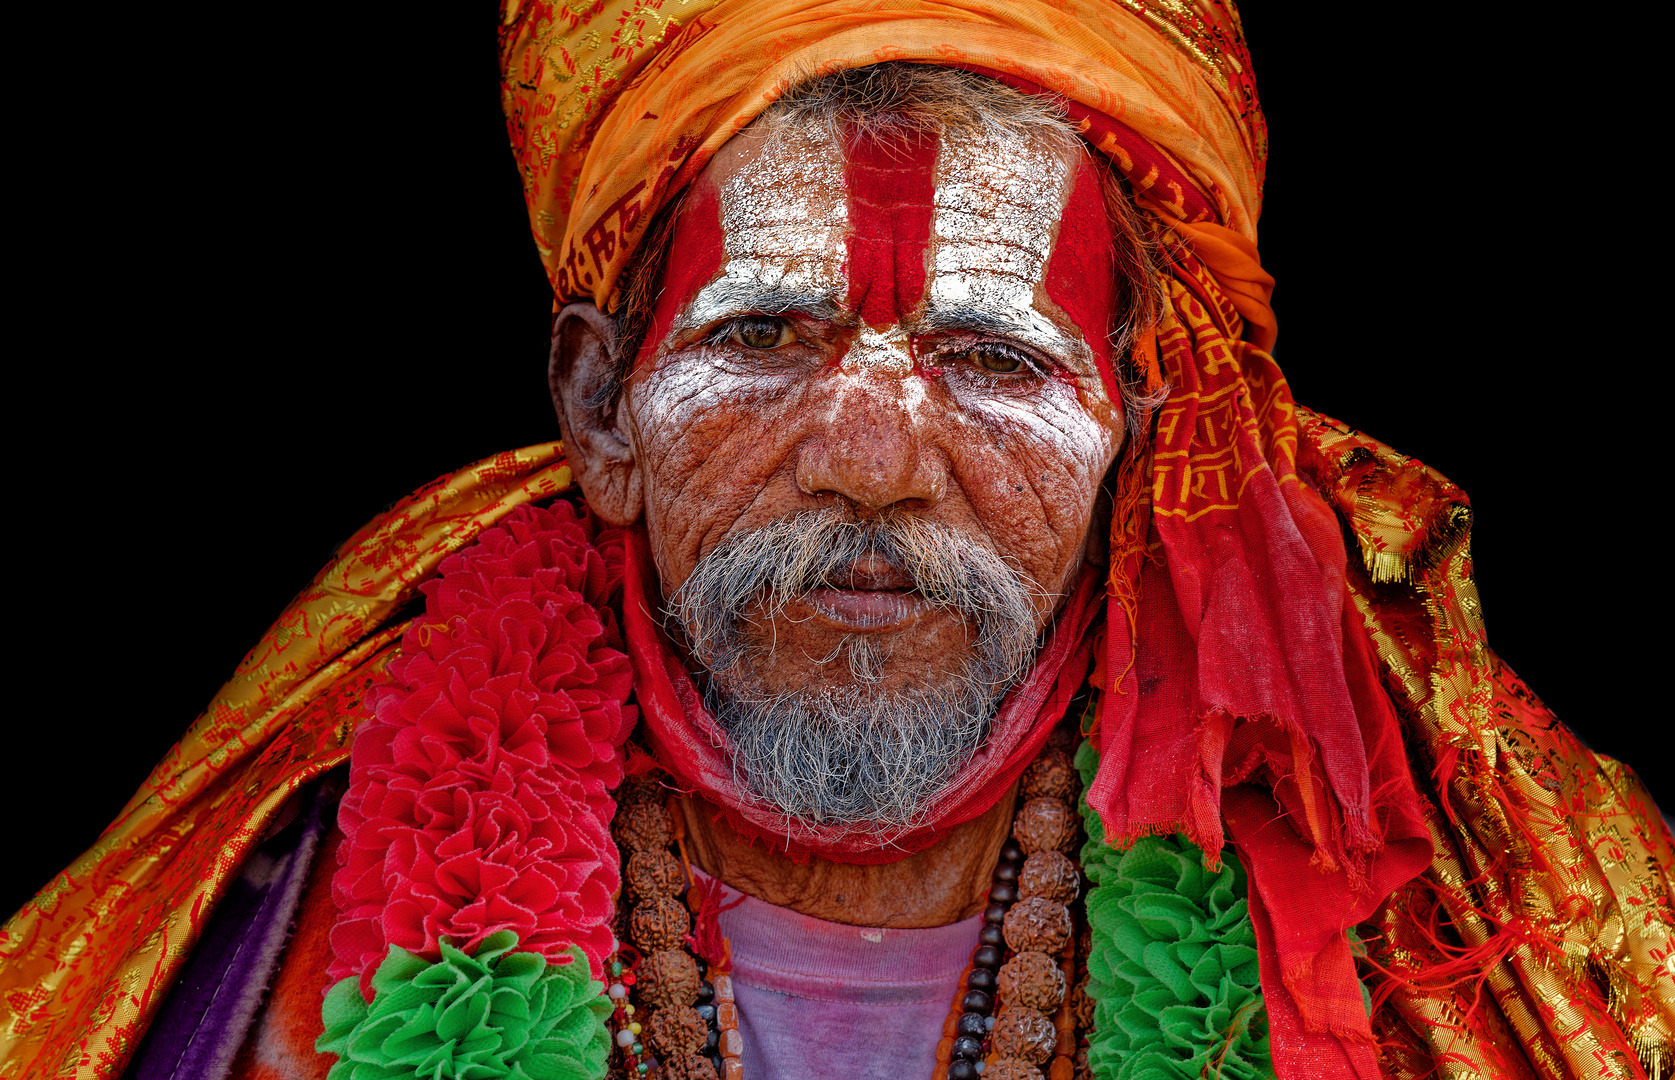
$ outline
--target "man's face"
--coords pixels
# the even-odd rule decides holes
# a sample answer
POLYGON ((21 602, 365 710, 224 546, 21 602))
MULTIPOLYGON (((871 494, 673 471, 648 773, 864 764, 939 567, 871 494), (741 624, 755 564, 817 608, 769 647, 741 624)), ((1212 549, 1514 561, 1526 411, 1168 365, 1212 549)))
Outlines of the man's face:
MULTIPOLYGON (((1020 138, 970 137, 839 146, 823 136, 787 133, 771 140, 745 135, 727 145, 697 182, 675 234, 651 330, 624 391, 625 424, 643 489, 646 527, 663 582, 727 727, 729 702, 753 703, 776 741, 791 722, 820 727, 822 746, 861 726, 887 741, 905 721, 884 702, 897 702, 933 729, 950 708, 970 713, 963 733, 931 761, 897 762, 896 771, 950 771, 977 747, 996 699, 1021 673, 1080 569, 1099 486, 1119 447, 1123 421, 1098 372, 1112 324, 1111 237, 1096 173, 1083 155, 1020 138)), ((779 760, 811 752, 778 744, 756 750, 779 760)), ((844 818, 846 810, 815 807, 814 817, 844 818)), ((789 766, 830 772, 831 761, 789 766)))

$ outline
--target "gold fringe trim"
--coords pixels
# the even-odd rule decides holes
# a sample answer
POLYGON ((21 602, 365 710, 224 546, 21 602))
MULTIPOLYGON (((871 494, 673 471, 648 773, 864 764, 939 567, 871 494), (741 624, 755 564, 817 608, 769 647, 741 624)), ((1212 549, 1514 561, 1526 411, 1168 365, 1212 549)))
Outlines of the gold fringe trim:
POLYGON ((1631 1037, 1631 1046, 1642 1064, 1649 1080, 1663 1080, 1675 1073, 1675 1050, 1668 1041, 1661 1040, 1654 1036, 1638 1034, 1631 1037))
POLYGON ((1437 512, 1424 527, 1423 540, 1409 555, 1397 550, 1376 548, 1374 540, 1357 534, 1357 539, 1369 577, 1376 584, 1412 584, 1415 574, 1436 567, 1446 560, 1469 534, 1473 518, 1469 505, 1456 502, 1437 512))
POLYGON ((1362 542, 1363 559, 1371 579, 1376 584, 1409 583, 1412 569, 1408 559, 1399 552, 1371 550, 1371 545, 1362 542))

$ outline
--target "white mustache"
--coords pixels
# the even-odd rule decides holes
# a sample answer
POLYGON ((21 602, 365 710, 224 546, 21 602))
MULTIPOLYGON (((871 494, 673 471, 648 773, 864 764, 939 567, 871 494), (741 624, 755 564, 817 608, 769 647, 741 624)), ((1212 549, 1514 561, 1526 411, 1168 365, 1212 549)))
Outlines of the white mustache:
POLYGON ((835 509, 800 513, 725 540, 701 560, 669 601, 669 611, 688 636, 694 656, 714 674, 729 671, 755 647, 744 635, 753 608, 761 603, 760 618, 769 622, 781 615, 786 604, 822 587, 847 588, 856 565, 864 560, 878 561, 900 572, 927 603, 961 613, 978 629, 974 649, 983 659, 986 677, 995 682, 1010 682, 1026 667, 1036 648, 1034 601, 1044 593, 1012 559, 995 554, 949 526, 902 514, 860 522, 835 509))

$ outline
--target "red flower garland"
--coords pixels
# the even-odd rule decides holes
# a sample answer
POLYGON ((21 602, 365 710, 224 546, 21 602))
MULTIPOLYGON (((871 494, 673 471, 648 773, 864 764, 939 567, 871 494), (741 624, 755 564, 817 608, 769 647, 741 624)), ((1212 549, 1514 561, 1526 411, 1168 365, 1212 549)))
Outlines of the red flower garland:
POLYGON ((435 962, 443 936, 469 956, 490 933, 509 928, 518 935, 518 949, 558 963, 573 944, 584 950, 596 979, 613 944, 610 922, 619 885, 618 854, 607 827, 616 806, 609 794, 623 779, 621 747, 635 722, 631 672, 610 600, 621 587, 624 542, 620 529, 601 529, 592 516, 561 501, 548 508, 523 507, 441 564, 438 578, 424 584, 426 615, 406 633, 388 683, 370 699, 375 716, 357 731, 351 757, 350 787, 338 812, 343 842, 332 891, 340 916, 331 933, 331 980, 358 975, 363 995, 371 997, 370 977, 393 943, 435 962))

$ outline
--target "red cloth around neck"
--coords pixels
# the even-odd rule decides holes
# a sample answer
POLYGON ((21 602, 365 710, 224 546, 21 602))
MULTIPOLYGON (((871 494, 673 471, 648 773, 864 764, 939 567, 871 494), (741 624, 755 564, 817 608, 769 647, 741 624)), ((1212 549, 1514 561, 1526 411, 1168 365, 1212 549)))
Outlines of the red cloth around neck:
POLYGON ((982 815, 1003 795, 1033 759, 1085 681, 1091 651, 1091 626, 1100 609, 1097 573, 1084 573, 1026 679, 1006 696, 977 755, 952 778, 926 825, 896 837, 885 847, 869 836, 853 836, 790 819, 736 786, 723 748, 726 743, 675 648, 661 629, 662 597, 643 523, 630 529, 624 580, 624 630, 647 740, 663 769, 718 807, 728 824, 744 837, 773 844, 801 861, 812 855, 844 863, 883 864, 897 861, 933 845, 954 827, 982 815))

